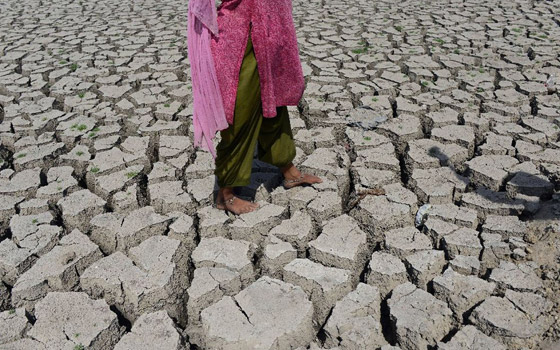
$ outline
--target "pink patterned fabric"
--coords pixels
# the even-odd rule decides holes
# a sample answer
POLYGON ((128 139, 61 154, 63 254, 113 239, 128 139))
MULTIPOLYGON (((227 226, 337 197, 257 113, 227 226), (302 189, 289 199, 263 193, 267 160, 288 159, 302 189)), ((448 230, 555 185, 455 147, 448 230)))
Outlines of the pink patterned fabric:
POLYGON ((292 0, 223 0, 216 12, 214 0, 189 0, 189 22, 193 22, 194 29, 189 23, 188 43, 193 83, 195 142, 205 139, 210 151, 214 153, 211 140, 216 131, 224 129, 222 110, 215 102, 218 94, 215 90, 214 74, 216 74, 223 109, 227 123, 233 123, 235 105, 240 70, 251 25, 251 37, 255 54, 260 81, 263 116, 269 118, 276 116, 276 107, 280 106, 297 105, 304 92, 305 84, 292 14, 292 0), (211 35, 211 57, 208 56, 206 39, 211 35), (216 66, 214 71, 210 66, 210 61, 216 66), (195 16, 199 21, 194 21, 195 16))
POLYGON ((195 146, 206 146, 215 159, 216 155, 212 139, 218 130, 227 129, 228 125, 224 111, 222 98, 216 73, 214 61, 211 52, 210 40, 211 33, 218 35, 217 13, 213 0, 190 0, 188 14, 188 54, 191 65, 191 73, 193 96, 193 112, 194 142, 195 146))
POLYGON ((230 125, 233 121, 239 73, 247 42, 250 24, 252 24, 252 41, 257 62, 261 88, 261 97, 264 117, 275 117, 277 106, 297 105, 303 94, 305 84, 292 14, 292 5, 291 0, 223 0, 218 9, 218 15, 219 37, 213 36, 211 44, 227 120, 230 125))

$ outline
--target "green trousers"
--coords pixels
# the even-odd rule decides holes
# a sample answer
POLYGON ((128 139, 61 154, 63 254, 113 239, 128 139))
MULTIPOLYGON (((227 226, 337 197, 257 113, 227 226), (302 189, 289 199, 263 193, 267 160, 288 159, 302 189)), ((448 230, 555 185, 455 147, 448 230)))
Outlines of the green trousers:
POLYGON ((258 142, 258 159, 278 167, 283 167, 291 163, 296 154, 287 106, 277 107, 277 115, 272 118, 263 118, 259 77, 250 32, 240 71, 239 80, 234 113, 233 124, 226 129, 221 131, 221 140, 216 149, 217 154, 215 174, 220 187, 231 187, 244 186, 249 185, 254 152, 258 142))

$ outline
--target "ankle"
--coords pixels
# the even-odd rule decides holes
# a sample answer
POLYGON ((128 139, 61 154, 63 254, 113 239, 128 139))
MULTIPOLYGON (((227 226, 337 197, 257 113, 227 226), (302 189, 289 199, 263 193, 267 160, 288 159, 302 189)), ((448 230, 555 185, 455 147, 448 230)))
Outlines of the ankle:
POLYGON ((233 188, 231 187, 223 187, 225 188, 220 188, 219 193, 220 196, 226 200, 231 199, 234 195, 233 188))
POLYGON ((297 178, 301 176, 301 172, 292 164, 294 163, 290 163, 289 165, 281 169, 283 174, 285 178, 297 178))

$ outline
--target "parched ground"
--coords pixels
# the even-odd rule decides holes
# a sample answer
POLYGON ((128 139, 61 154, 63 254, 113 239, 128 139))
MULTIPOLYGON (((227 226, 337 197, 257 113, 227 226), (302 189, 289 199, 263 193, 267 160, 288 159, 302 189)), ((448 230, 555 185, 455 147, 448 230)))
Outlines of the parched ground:
POLYGON ((560 78, 560 15, 558 1, 431 1, 297 0, 292 3, 307 86, 300 105, 289 108, 298 151, 296 162, 304 170, 324 177, 323 185, 283 190, 279 170, 255 160, 252 185, 239 192, 261 202, 259 211, 234 218, 212 207, 215 185, 212 156, 192 147, 192 98, 186 49, 187 1, 128 0, 58 1, 5 0, 0 7, 0 349, 396 349, 485 350, 558 349, 560 296, 560 98, 553 76, 560 78))

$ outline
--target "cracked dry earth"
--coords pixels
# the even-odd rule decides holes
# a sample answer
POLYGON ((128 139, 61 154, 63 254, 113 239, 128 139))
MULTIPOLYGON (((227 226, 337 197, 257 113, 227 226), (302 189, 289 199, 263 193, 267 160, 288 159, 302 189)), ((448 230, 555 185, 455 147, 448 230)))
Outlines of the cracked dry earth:
POLYGON ((559 349, 560 238, 560 96, 553 84, 544 85, 551 75, 560 76, 560 22, 556 1, 433 1, 297 0, 292 3, 307 86, 300 105, 289 108, 298 150, 296 162, 303 170, 322 176, 325 182, 317 186, 283 190, 278 169, 256 161, 251 185, 239 193, 261 202, 259 211, 234 218, 212 207, 215 184, 211 154, 192 148, 192 98, 186 49, 187 1, 51 1, 9 0, 0 2, 0 349, 397 349, 412 350, 559 349), (431 203, 421 225, 414 225, 418 208, 431 203), (387 119, 372 130, 367 121, 387 119))

